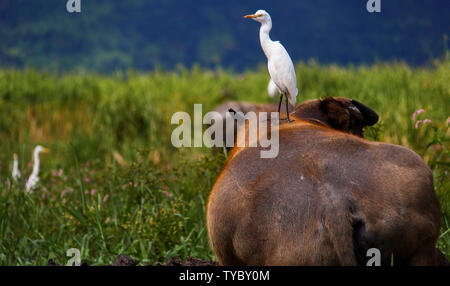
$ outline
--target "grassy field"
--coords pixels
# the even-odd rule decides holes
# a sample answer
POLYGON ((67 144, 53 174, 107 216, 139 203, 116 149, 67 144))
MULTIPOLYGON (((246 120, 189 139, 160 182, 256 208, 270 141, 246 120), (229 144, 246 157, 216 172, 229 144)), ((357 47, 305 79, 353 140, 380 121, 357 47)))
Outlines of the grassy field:
MULTIPOLYGON (((0 265, 45 265, 50 258, 63 265, 67 262, 66 251, 70 248, 80 248, 82 261, 95 265, 110 264, 118 254, 125 253, 144 263, 161 262, 173 257, 185 258, 191 256, 206 259, 215 259, 208 241, 205 223, 205 204, 212 185, 225 160, 225 155, 214 156, 210 149, 204 148, 177 149, 171 146, 170 136, 174 126, 170 124, 171 115, 177 111, 186 111, 192 114, 194 103, 202 103, 204 113, 227 100, 241 100, 257 102, 270 102, 266 90, 269 78, 265 67, 261 66, 258 70, 238 74, 224 70, 210 71, 193 68, 188 70, 181 67, 172 72, 159 71, 143 74, 131 72, 106 76, 81 72, 64 75, 56 75, 28 70, 0 70, 0 265), (41 156, 40 187, 32 194, 24 193, 24 183, 13 184, 10 177, 14 152, 18 154, 21 171, 27 177, 31 171, 31 152, 37 143, 52 149, 52 153, 41 156)), ((434 172, 436 190, 442 205, 442 230, 438 246, 450 258, 450 226, 449 145, 448 118, 450 114, 450 61, 446 60, 427 68, 413 68, 401 63, 378 64, 368 67, 319 66, 313 62, 296 65, 297 75, 300 82, 299 101, 328 96, 338 96, 357 99, 375 109, 380 114, 380 122, 366 131, 368 139, 408 146, 422 156, 434 172), (426 111, 418 116, 421 120, 429 118, 431 123, 416 128, 412 118, 413 112, 422 108, 426 111)))

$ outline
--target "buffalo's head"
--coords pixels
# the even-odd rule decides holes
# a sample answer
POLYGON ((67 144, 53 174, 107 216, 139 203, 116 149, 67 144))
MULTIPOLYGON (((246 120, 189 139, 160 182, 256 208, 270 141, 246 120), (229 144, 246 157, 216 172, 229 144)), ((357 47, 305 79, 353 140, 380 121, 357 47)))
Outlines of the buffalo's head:
POLYGON ((328 97, 323 99, 306 101, 297 106, 293 113, 294 116, 303 120, 319 123, 341 131, 363 137, 363 128, 366 126, 373 126, 378 120, 378 114, 373 110, 367 106, 356 100, 341 98, 328 97))

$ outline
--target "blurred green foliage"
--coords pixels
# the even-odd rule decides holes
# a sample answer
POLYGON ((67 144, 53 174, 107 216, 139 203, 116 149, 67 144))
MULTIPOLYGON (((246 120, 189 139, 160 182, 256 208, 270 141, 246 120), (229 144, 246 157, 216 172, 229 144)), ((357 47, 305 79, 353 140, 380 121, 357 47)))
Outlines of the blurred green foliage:
MULTIPOLYGON (((67 260, 65 250, 74 247, 81 249, 83 261, 96 265, 111 263, 118 254, 125 253, 144 263, 164 261, 171 257, 193 256, 206 259, 213 259, 207 236, 205 222, 205 210, 208 193, 225 160, 224 154, 215 155, 207 148, 173 148, 170 141, 171 132, 176 127, 170 124, 171 115, 178 111, 186 111, 192 115, 194 103, 201 103, 205 113, 224 101, 233 100, 270 102, 266 89, 269 78, 265 65, 256 70, 237 74, 220 68, 214 71, 194 67, 189 69, 179 66, 172 72, 157 70, 148 73, 126 72, 106 76, 93 73, 74 72, 60 75, 32 70, 0 70, 0 265, 43 265, 51 258, 64 265, 67 260), (42 155, 41 178, 40 187, 32 194, 24 193, 23 182, 14 185, 10 178, 13 153, 18 153, 21 171, 26 178, 30 172, 31 151, 37 143, 51 148, 52 154, 42 155)), ((443 60, 428 68, 413 68, 402 63, 380 64, 356 67, 322 66, 313 61, 296 65, 299 88, 298 101, 328 96, 338 96, 357 99, 376 110, 380 116, 380 122, 365 131, 368 139, 408 146, 422 156, 433 170, 436 189, 442 208, 442 234, 438 245, 446 255, 450 255, 450 189, 448 180, 449 164, 449 134, 447 121, 450 103, 450 61, 443 60), (414 110, 425 108, 419 119, 429 118, 432 122, 416 129, 412 116, 414 110)))
POLYGON ((252 67, 265 60, 259 44, 259 24, 242 17, 246 14, 252 13, 259 9, 265 9, 271 14, 273 21, 272 38, 284 44, 294 61, 316 59, 321 63, 357 64, 378 61, 403 60, 411 64, 428 64, 433 59, 441 57, 446 47, 443 41, 444 35, 450 33, 449 24, 448 1, 399 0, 382 2, 382 13, 367 13, 365 0, 352 0, 280 1, 258 0, 241 1, 235 0, 224 1, 96 0, 82 1, 81 12, 69 14, 66 10, 66 0, 1 0, 0 5, 0 67, 30 67, 52 71, 92 70, 104 73, 130 69, 145 71, 160 67, 173 69, 179 62, 189 67, 196 63, 208 68, 219 66, 241 70, 252 67))

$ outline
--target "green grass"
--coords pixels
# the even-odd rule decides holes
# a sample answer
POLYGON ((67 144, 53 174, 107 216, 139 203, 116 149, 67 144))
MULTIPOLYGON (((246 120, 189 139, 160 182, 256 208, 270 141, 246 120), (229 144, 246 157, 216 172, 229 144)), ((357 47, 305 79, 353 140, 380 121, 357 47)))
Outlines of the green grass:
MULTIPOLYGON (((238 74, 224 70, 211 71, 195 68, 188 70, 181 67, 175 72, 156 71, 146 74, 127 73, 108 76, 86 73, 65 74, 60 76, 31 70, 0 70, 0 265, 45 265, 50 258, 63 265, 67 261, 66 252, 69 248, 81 249, 82 260, 95 265, 110 264, 118 254, 125 253, 144 263, 162 262, 172 257, 192 256, 206 259, 215 259, 207 238, 205 222, 205 207, 209 191, 225 160, 223 155, 213 156, 211 150, 204 148, 175 149, 169 141, 173 127, 169 121, 175 111, 186 111, 192 114, 194 103, 202 103, 204 113, 225 100, 241 100, 259 102, 270 102, 266 90, 269 78, 265 66, 258 70, 238 74), (14 184, 9 180, 13 153, 19 153, 21 172, 27 176, 30 172, 31 151, 36 144, 41 144, 53 150, 51 154, 42 155, 40 187, 32 194, 25 193, 23 183, 14 184)), ((448 147, 449 133, 446 121, 449 115, 450 97, 450 61, 441 61, 428 68, 413 68, 401 63, 382 63, 368 67, 319 66, 313 62, 297 65, 297 75, 300 82, 299 101, 327 96, 339 96, 357 99, 374 108, 380 115, 380 123, 365 131, 369 139, 408 146, 422 156, 433 170, 436 189, 442 208, 442 230, 438 246, 450 258, 450 200, 448 147), (419 119, 430 118, 432 123, 415 129, 411 114, 420 107, 426 109, 419 119)))

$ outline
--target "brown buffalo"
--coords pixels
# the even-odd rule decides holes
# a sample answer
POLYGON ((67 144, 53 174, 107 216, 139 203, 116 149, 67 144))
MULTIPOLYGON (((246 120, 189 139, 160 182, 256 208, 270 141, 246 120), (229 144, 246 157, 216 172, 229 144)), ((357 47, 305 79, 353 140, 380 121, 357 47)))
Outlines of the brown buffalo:
POLYGON ((279 125, 279 155, 273 159, 262 159, 258 148, 234 148, 223 170, 216 180, 210 195, 207 208, 207 227, 213 249, 221 265, 365 265, 368 259, 366 250, 377 247, 381 253, 381 265, 389 265, 392 257, 395 265, 431 265, 448 264, 447 260, 435 246, 439 235, 440 223, 440 206, 434 190, 432 172, 418 155, 405 147, 377 142, 371 142, 361 138, 363 126, 375 124, 378 118, 374 111, 357 101, 340 98, 328 98, 324 100, 312 100, 297 106, 291 117, 296 121, 279 125))

